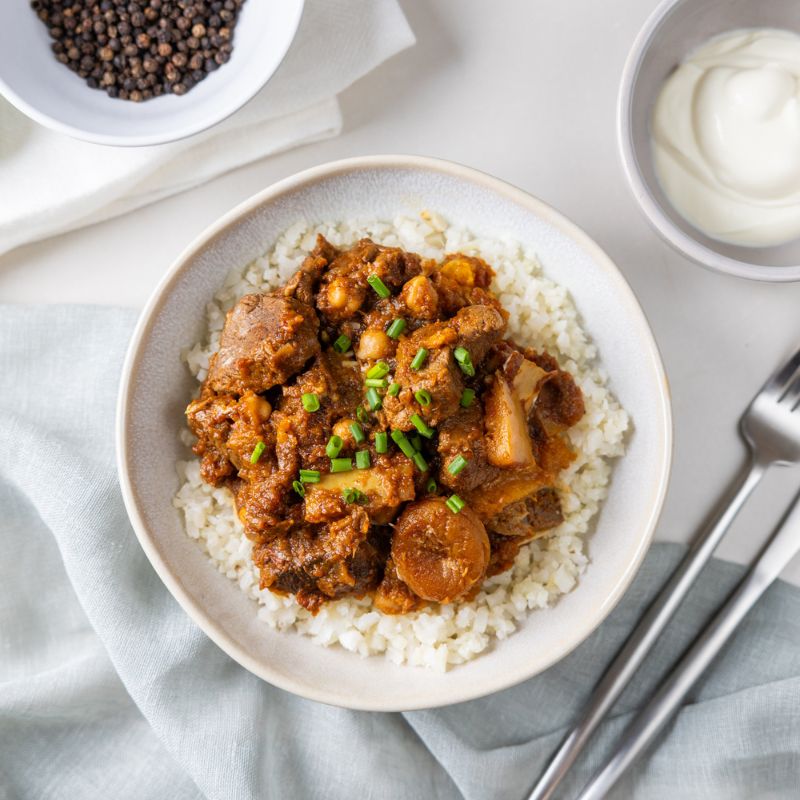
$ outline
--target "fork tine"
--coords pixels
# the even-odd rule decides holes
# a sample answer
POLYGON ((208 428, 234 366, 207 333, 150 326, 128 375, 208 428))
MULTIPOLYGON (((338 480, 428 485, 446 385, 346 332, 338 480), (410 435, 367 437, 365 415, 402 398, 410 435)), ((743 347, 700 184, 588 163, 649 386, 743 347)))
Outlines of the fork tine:
POLYGON ((767 381, 761 389, 762 393, 774 394, 777 393, 781 395, 781 399, 785 396, 786 388, 800 368, 800 348, 794 352, 794 353, 767 381))
POLYGON ((800 376, 798 376, 783 393, 778 402, 782 403, 786 402, 792 411, 794 411, 800 403, 800 376))

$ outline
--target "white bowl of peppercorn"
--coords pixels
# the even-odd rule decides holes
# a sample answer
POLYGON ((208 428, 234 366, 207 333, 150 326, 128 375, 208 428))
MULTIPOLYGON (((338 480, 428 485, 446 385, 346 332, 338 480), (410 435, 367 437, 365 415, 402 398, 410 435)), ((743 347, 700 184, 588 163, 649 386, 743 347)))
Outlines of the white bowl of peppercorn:
POLYGON ((305 0, 103 0, 3 0, 0 4, 0 92, 23 113, 40 124, 73 137, 100 144, 123 146, 153 145, 188 137, 221 122, 250 100, 274 74, 289 49, 300 22, 305 0))

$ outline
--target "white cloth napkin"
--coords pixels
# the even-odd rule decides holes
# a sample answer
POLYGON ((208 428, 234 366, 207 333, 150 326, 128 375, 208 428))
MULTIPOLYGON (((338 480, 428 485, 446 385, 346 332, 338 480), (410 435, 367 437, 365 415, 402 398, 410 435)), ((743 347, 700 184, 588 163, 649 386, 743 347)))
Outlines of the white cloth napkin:
POLYGON ((414 36, 396 0, 307 0, 305 13, 295 41, 277 74, 251 102, 221 125, 183 141, 142 148, 119 148, 84 143, 34 124, 4 100, 0 99, 0 254, 20 245, 106 219, 201 183, 234 168, 286 149, 341 132, 341 115, 335 95, 394 54, 414 43, 414 36))

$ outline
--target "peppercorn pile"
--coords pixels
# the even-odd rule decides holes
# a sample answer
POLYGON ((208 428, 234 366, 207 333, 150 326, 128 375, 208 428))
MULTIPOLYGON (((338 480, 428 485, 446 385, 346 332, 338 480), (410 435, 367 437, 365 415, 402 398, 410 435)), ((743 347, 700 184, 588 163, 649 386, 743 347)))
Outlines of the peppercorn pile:
POLYGON ((48 29, 53 40, 52 49, 57 59, 79 75, 91 88, 102 89, 111 97, 139 102, 170 93, 182 96, 229 59, 232 53, 234 29, 244 0, 31 0, 31 6, 48 29))

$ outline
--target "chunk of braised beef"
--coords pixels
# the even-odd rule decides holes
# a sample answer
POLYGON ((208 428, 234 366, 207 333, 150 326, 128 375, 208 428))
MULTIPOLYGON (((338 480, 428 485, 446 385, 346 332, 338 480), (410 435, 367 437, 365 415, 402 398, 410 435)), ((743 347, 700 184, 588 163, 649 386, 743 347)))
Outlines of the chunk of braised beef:
POLYGON ((318 330, 319 324, 313 308, 295 299, 263 294, 251 294, 243 297, 228 313, 221 336, 219 350, 212 358, 206 384, 217 393, 242 394, 247 391, 262 392, 274 386, 285 383, 319 352, 318 330))
POLYGON ((563 521, 563 516, 560 499, 557 490, 552 487, 545 487, 531 495, 505 506, 501 511, 486 522, 487 529, 494 533, 510 536, 521 536, 530 538, 532 534, 546 531, 560 525, 563 521))
POLYGON ((281 292, 284 297, 294 298, 310 306, 314 306, 314 300, 321 277, 329 265, 339 255, 340 251, 327 241, 324 236, 318 234, 314 248, 305 259, 298 270, 287 283, 281 292))

